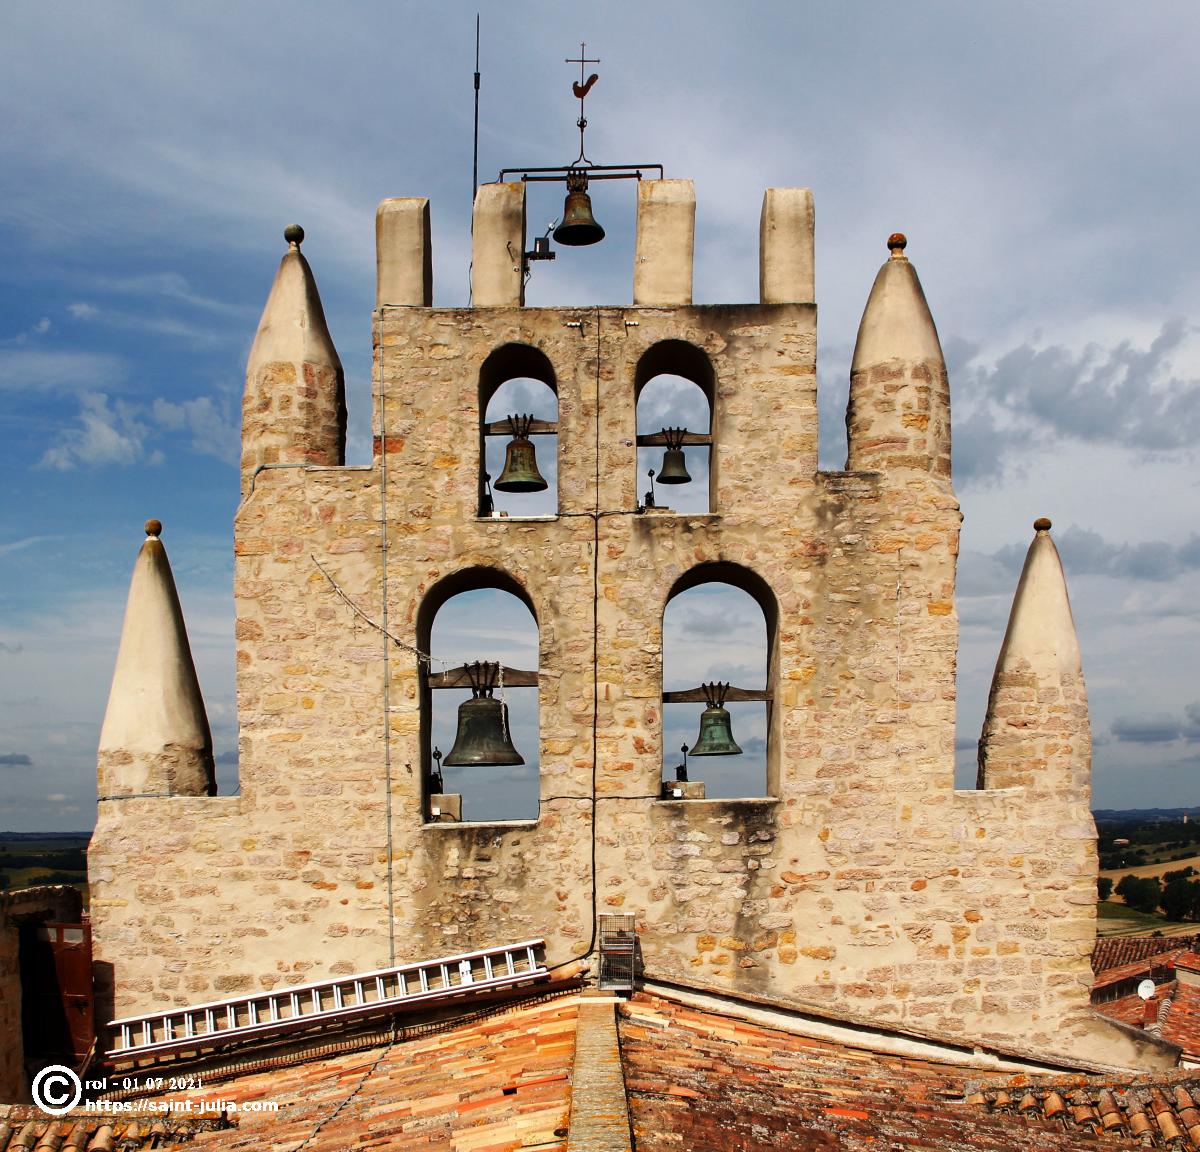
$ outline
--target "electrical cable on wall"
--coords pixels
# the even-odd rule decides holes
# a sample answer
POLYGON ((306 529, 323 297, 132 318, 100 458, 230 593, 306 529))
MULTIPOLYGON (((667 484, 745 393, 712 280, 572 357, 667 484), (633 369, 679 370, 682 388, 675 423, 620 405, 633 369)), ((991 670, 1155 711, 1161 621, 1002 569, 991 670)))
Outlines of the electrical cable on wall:
POLYGON ((380 329, 379 340, 380 486, 380 551, 381 613, 379 629, 383 635, 383 674, 382 695, 385 784, 386 862, 386 884, 388 907, 389 962, 393 967, 396 962, 396 942, 394 884, 391 751, 390 696, 390 649, 388 645, 388 572, 387 463, 386 376, 385 367, 386 345, 384 330, 386 319, 386 306, 381 306, 378 311, 380 329))

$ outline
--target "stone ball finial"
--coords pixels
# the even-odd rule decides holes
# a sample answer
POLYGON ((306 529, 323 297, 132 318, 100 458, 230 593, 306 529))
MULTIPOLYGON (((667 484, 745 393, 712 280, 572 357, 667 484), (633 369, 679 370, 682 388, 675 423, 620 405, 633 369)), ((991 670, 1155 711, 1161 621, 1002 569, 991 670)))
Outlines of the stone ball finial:
POLYGON ((286 226, 284 230, 284 239, 292 246, 298 247, 303 241, 305 237, 304 229, 298 224, 293 223, 286 226))
POLYGON ((904 233, 896 232, 889 236, 887 243, 888 249, 894 257, 902 255, 907 245, 907 239, 904 233))
POLYGON ((162 529, 162 525, 160 521, 156 519, 148 519, 145 523, 144 528, 148 537, 157 538, 161 535, 162 529))
POLYGON ((1040 517, 1034 521, 1034 530, 1040 532, 1049 531, 1052 526, 1051 519, 1044 517, 1040 517))

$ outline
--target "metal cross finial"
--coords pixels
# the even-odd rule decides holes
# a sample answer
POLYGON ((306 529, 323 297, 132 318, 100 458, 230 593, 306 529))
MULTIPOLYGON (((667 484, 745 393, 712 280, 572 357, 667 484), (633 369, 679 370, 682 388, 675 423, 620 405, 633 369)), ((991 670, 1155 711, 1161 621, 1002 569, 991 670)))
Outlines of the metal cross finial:
POLYGON ((597 73, 592 73, 585 81, 585 65, 589 63, 601 63, 600 58, 586 58, 586 43, 581 41, 581 53, 580 58, 565 58, 566 63, 580 63, 580 80, 572 85, 573 94, 579 99, 580 109, 577 125, 580 131, 580 152, 575 164, 584 163, 590 163, 585 154, 584 145, 584 133, 587 125, 587 121, 584 114, 584 101, 588 93, 599 77, 597 73))

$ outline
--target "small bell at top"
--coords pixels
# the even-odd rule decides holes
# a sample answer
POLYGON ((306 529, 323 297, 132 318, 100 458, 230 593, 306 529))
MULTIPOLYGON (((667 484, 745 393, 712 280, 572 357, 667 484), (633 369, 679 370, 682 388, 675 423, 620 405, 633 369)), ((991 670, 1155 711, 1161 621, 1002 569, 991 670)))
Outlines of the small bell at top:
POLYGON ((541 475, 537 465, 535 448, 527 433, 532 422, 532 416, 514 416, 507 417, 513 437, 506 447, 506 456, 503 471, 493 485, 498 491, 520 493, 542 491, 548 488, 547 481, 541 475))
POLYGON ((691 482, 691 477, 686 468, 685 458, 682 446, 686 430, 682 428, 670 428, 661 430, 667 442, 661 469, 658 474, 658 483, 671 484, 682 484, 691 482))
POLYGON ((700 730, 697 740, 690 750, 691 756, 741 755, 742 750, 733 739, 730 714, 723 704, 730 685, 715 682, 703 685, 707 706, 700 718, 700 730))
POLYGON ((590 197, 587 191, 587 177, 585 173, 572 171, 567 174, 567 191, 562 221, 552 234, 558 243, 568 246, 585 246, 597 243, 605 237, 604 229, 597 223, 593 215, 590 197))

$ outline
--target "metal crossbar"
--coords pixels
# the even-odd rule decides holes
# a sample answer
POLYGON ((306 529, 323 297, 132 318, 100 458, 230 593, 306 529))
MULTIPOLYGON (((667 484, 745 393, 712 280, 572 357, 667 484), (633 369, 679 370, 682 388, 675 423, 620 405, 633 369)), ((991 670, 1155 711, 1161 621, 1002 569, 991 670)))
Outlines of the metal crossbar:
POLYGON ((323 1023, 388 1012, 411 1003, 456 999, 483 991, 546 980, 550 972, 535 955, 545 942, 537 939, 281 989, 276 991, 112 1020, 108 1026, 115 1045, 106 1051, 108 1059, 122 1059, 220 1046, 223 1040, 282 1033, 323 1023))

